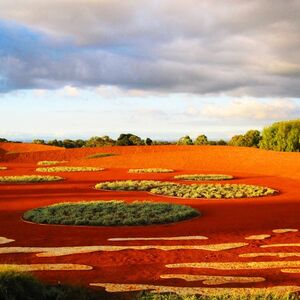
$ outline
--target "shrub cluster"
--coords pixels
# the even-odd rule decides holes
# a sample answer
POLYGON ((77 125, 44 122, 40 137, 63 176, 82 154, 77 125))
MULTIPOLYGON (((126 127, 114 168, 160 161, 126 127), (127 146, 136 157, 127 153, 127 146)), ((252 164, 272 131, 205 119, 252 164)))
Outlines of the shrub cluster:
POLYGON ((173 183, 174 182, 166 182, 150 180, 128 180, 124 181, 118 181, 104 182, 100 183, 95 186, 96 189, 116 190, 127 191, 148 191, 154 194, 185 198, 233 198, 256 197, 275 194, 277 191, 267 187, 241 184, 227 184, 223 185, 219 184, 194 184, 190 185, 173 183))
POLYGON ((216 141, 212 140, 208 140, 207 136, 203 134, 200 134, 194 141, 190 138, 191 137, 187 135, 183 137, 182 137, 178 140, 176 144, 179 145, 227 145, 227 142, 221 139, 221 140, 216 141))
POLYGON ((228 180, 233 179, 233 176, 229 175, 219 174, 183 174, 185 175, 180 175, 174 176, 175 179, 188 180, 202 181, 207 180, 228 180))
POLYGON ((42 166, 48 166, 60 164, 66 163, 69 161, 39 161, 37 164, 37 165, 42 166))
POLYGON ((93 167, 76 167, 68 166, 64 167, 63 166, 59 167, 51 167, 37 168, 36 171, 41 172, 81 172, 96 171, 100 171, 104 170, 103 168, 93 167))
POLYGON ((150 192, 154 194, 170 196, 174 197, 187 198, 215 198, 219 199, 224 198, 235 198, 258 197, 263 196, 272 195, 277 192, 271 188, 251 185, 239 184, 227 184, 223 185, 219 184, 193 184, 191 185, 178 185, 162 186, 151 189, 150 192))
POLYGON ((250 130, 244 135, 236 135, 232 137, 228 144, 231 146, 252 147, 259 147, 259 146, 261 139, 261 135, 259 131, 257 130, 250 130))
POLYGON ((24 214, 24 219, 30 221, 38 223, 49 224, 78 225, 103 226, 126 226, 159 224, 175 222, 188 219, 199 215, 199 212, 188 206, 165 203, 137 202, 129 203, 125 203, 121 201, 94 201, 92 202, 65 203, 34 209, 29 211, 24 214))
POLYGON ((167 173, 174 172, 174 170, 172 169, 155 168, 147 168, 145 169, 130 169, 129 168, 128 173, 167 173))
POLYGON ((32 175, 22 175, 18 176, 0 176, 0 183, 24 183, 39 182, 43 182, 56 181, 63 180, 63 178, 58 176, 50 176, 32 175))

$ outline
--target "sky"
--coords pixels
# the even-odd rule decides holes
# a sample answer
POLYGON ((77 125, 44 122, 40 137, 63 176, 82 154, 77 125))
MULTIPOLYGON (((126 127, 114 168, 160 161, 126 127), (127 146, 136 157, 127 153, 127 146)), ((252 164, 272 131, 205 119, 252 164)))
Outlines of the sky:
POLYGON ((225 139, 253 128, 260 129, 274 121, 300 118, 300 1, 296 0, 150 0, 9 0, 0 0, 0 136, 10 139, 25 140, 36 138, 86 138, 96 135, 109 135, 115 138, 121 133, 129 132, 144 137, 167 140, 175 140, 186 134, 192 137, 205 133, 210 139, 225 139))

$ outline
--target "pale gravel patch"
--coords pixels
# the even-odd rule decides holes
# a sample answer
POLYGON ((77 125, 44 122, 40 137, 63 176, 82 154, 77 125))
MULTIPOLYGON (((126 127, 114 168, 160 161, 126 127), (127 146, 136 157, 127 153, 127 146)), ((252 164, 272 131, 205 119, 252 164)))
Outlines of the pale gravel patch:
POLYGON ((267 252, 265 253, 250 253, 240 254, 239 257, 250 258, 261 257, 265 256, 274 257, 284 258, 291 257, 300 257, 300 252, 293 252, 287 253, 281 252, 267 252))
POLYGON ((124 292, 137 291, 150 290, 159 293, 175 293, 181 295, 191 295, 198 294, 208 296, 221 296, 225 294, 236 295, 251 295, 268 294, 285 295, 290 293, 294 293, 300 290, 300 286, 276 286, 264 288, 219 288, 197 287, 186 287, 164 286, 155 285, 139 284, 124 284, 102 283, 90 283, 90 286, 103 287, 108 292, 124 292))
POLYGON ((265 278, 261 277, 252 277, 230 276, 218 276, 200 275, 178 274, 164 274, 159 277, 165 279, 181 279, 187 281, 203 281, 202 283, 206 285, 219 285, 231 283, 254 283, 261 282, 265 281, 265 278))
POLYGON ((166 267, 168 268, 198 268, 205 269, 228 270, 243 270, 260 269, 283 268, 300 268, 300 261, 269 261, 267 262, 224 262, 226 263, 218 262, 209 262, 189 263, 167 264, 166 267))
POLYGON ((5 244, 10 243, 16 241, 13 239, 9 239, 5 237, 0 237, 0 244, 5 244))
POLYGON ((276 229, 272 230, 274 233, 279 233, 277 234, 292 232, 298 232, 298 229, 276 229))
POLYGON ((276 244, 262 245, 259 247, 264 248, 279 247, 300 247, 300 243, 284 243, 280 244, 276 244))
POLYGON ((246 237, 245 238, 245 239, 250 240, 263 240, 271 237, 271 235, 267 234, 263 234, 259 235, 253 235, 246 237))
POLYGON ((37 257, 52 257, 68 255, 77 254, 89 253, 101 251, 105 251, 109 252, 127 250, 149 250, 153 249, 166 251, 179 250, 198 250, 215 251, 219 251, 228 250, 241 247, 248 245, 244 243, 236 243, 234 244, 221 244, 199 245, 180 245, 168 246, 154 245, 132 246, 87 246, 65 247, 0 247, 0 254, 25 253, 37 253, 37 257))
POLYGON ((0 264, 0 272, 11 271, 25 272, 36 271, 86 271, 91 270, 94 268, 92 267, 87 265, 73 264, 19 264, 0 264))
POLYGON ((145 237, 127 238, 109 238, 108 241, 144 241, 161 240, 167 240, 165 241, 174 240, 205 240, 209 238, 205 236, 175 236, 173 237, 145 237))

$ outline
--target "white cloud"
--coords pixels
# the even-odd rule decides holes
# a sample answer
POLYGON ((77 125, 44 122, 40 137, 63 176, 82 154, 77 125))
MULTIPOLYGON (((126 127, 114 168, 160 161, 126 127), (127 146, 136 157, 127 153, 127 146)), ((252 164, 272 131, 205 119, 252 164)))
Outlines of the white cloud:
POLYGON ((238 100, 233 100, 227 105, 218 104, 204 106, 200 113, 203 116, 211 118, 232 119, 238 119, 267 120, 273 120, 288 119, 300 116, 300 106, 293 101, 289 99, 279 99, 266 102, 261 101, 256 99, 240 99, 238 100))
POLYGON ((67 87, 66 85, 63 89, 63 93, 67 96, 72 97, 76 97, 80 95, 78 94, 80 94, 78 89, 75 87, 67 85, 67 87))

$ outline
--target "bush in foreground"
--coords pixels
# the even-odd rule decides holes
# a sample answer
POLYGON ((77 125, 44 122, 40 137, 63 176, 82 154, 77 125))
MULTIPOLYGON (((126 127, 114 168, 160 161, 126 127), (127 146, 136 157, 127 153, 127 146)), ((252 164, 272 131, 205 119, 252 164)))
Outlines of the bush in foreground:
POLYGON ((37 164, 37 165, 42 166, 48 166, 60 164, 66 163, 69 161, 39 161, 37 164))
POLYGON ((77 225, 104 226, 126 226, 160 224, 176 222, 192 218, 199 215, 199 212, 192 208, 187 206, 164 203, 138 202, 129 203, 125 203, 121 201, 95 201, 91 202, 64 203, 38 208, 28 211, 24 215, 24 219, 30 221, 37 223, 50 224, 77 225))
POLYGON ((130 169, 129 168, 128 173, 167 173, 174 172, 174 170, 172 169, 155 168, 147 168, 145 169, 130 169))
POLYGON ((205 180, 228 180, 233 179, 233 176, 229 175, 219 174, 186 174, 184 175, 180 175, 174 176, 175 179, 190 180, 196 180, 194 181, 200 180, 198 181, 205 180))
POLYGON ((53 167, 37 168, 36 171, 41 172, 83 172, 96 171, 100 171, 104 170, 103 168, 93 167, 72 167, 66 166, 68 167, 53 167))
POLYGON ((184 198, 236 198, 257 197, 271 195, 277 193, 277 191, 267 187, 242 184, 194 184, 190 185, 173 183, 174 182, 166 182, 150 180, 129 180, 125 181, 120 181, 104 182, 100 183, 95 186, 96 189, 116 190, 135 191, 148 191, 153 194, 184 198))
POLYGON ((59 181, 64 179, 64 178, 57 176, 51 176, 33 175, 22 175, 18 176, 0 176, 0 183, 25 183, 40 182, 44 182, 59 181))

